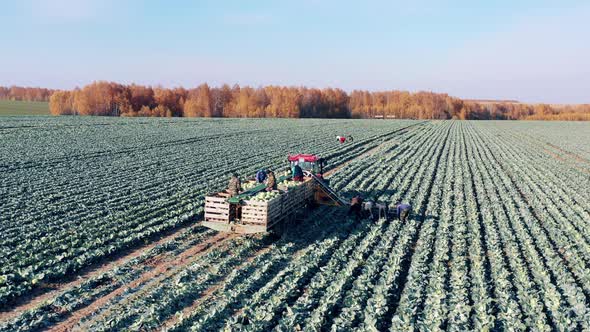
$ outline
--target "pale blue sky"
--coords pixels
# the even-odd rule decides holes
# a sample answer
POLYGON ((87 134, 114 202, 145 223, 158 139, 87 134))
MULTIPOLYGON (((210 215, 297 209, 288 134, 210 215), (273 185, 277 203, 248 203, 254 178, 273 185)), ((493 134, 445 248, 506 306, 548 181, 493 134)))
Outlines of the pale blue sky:
POLYGON ((239 83, 255 86, 273 84, 376 90, 429 90, 466 98, 487 98, 514 99, 531 102, 570 103, 590 103, 590 1, 501 0, 497 1, 439 1, 429 0, 407 1, 320 1, 308 0, 286 1, 243 1, 33 0, 3 0, 0 5, 0 85, 18 85, 71 88, 97 80, 192 87, 204 82, 214 85, 239 83))

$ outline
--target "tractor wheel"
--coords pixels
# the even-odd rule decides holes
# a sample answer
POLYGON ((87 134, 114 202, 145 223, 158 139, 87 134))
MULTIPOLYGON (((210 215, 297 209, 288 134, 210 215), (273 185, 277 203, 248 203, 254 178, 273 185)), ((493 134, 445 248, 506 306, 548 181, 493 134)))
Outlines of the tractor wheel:
POLYGON ((285 233, 287 232, 288 228, 293 226, 292 225, 294 224, 294 220, 293 215, 287 215, 282 221, 277 223, 273 228, 271 232, 275 238, 276 237, 278 239, 282 238, 285 233))
POLYGON ((284 231, 285 226, 284 228, 285 221, 281 222, 280 222, 275 225, 270 232, 271 237, 276 240, 278 240, 282 238, 284 231))
POLYGON ((308 199, 307 199, 304 205, 304 214, 306 215, 308 211, 310 211, 316 208, 318 205, 315 200, 314 198, 310 198, 308 199))

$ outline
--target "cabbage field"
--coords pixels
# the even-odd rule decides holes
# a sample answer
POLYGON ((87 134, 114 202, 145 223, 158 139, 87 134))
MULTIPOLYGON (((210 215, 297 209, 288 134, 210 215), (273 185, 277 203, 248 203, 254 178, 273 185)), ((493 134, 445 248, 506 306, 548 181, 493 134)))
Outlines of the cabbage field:
POLYGON ((156 331, 397 331, 466 330, 563 331, 590 330, 590 124, 571 122, 331 120, 87 118, 73 117, 6 117, 0 123, 0 331, 156 331), (330 185, 345 198, 358 194, 392 206, 397 198, 414 205, 414 212, 406 223, 383 219, 356 221, 346 216, 347 208, 317 207, 279 236, 261 234, 244 236, 216 232, 200 226, 204 194, 223 189, 233 171, 247 178, 263 167, 283 171, 288 153, 316 153, 328 159, 330 185), (354 143, 339 144, 334 137, 341 134, 354 136, 354 143))

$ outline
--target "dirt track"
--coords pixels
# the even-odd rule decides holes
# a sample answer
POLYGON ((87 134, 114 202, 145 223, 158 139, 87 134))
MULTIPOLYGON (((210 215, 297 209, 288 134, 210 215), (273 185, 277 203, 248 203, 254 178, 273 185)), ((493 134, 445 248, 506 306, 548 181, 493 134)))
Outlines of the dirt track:
POLYGON ((53 284, 45 292, 41 291, 32 296, 24 298, 17 302, 10 311, 0 311, 0 321, 5 321, 10 320, 27 310, 31 309, 56 296, 63 291, 80 285, 91 278, 98 276, 122 264, 140 256, 144 252, 149 250, 176 237, 183 231, 189 228, 190 224, 178 228, 171 233, 152 243, 140 247, 115 259, 98 266, 93 266, 84 270, 72 281, 63 283, 53 284))
MULTIPOLYGON (((181 254, 175 259, 170 261, 165 261, 158 265, 152 270, 148 271, 132 282, 119 287, 110 293, 98 299, 86 307, 73 313, 70 318, 52 327, 49 331, 60 331, 83 330, 84 327, 76 326, 81 319, 95 312, 115 297, 123 293, 126 288, 134 288, 143 284, 147 285, 156 283, 189 264, 193 259, 198 257, 212 248, 220 246, 226 241, 236 237, 234 234, 225 234, 219 233, 207 240, 187 250, 181 254)), ((110 308, 91 318, 93 319, 84 323, 87 324, 98 318, 108 314, 111 310, 110 308)), ((138 292, 126 299, 126 301, 140 296, 143 292, 138 292)))

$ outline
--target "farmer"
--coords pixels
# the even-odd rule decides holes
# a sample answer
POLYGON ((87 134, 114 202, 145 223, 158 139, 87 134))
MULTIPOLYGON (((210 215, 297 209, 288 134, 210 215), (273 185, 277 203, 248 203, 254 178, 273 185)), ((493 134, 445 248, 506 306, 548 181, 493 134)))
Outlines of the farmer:
POLYGON ((230 195, 230 197, 236 196, 242 189, 240 180, 237 174, 238 173, 233 173, 231 178, 229 182, 227 191, 230 195))
POLYGON ((401 200, 397 199, 395 207, 396 205, 397 217, 398 215, 400 221, 403 222, 407 221, 407 219, 411 212, 412 206, 409 204, 405 204, 401 202, 401 200))
POLYGON ((387 221, 388 216, 387 205, 383 203, 376 203, 375 205, 378 210, 379 219, 380 218, 385 218, 387 221))
POLYGON ((364 212, 365 216, 368 216, 372 219, 370 220, 374 220, 374 216, 373 212, 374 202, 372 199, 370 199, 362 203, 362 211, 364 212))
POLYGON ((356 222, 357 221, 361 220, 361 216, 363 201, 362 197, 359 194, 351 199, 350 206, 349 210, 347 214, 349 216, 353 214, 354 214, 356 222))
POLYGON ((267 172, 265 170, 261 169, 256 174, 256 179, 257 183, 262 183, 266 180, 267 176, 267 172))
POLYGON ((294 181, 303 181, 303 171, 301 167, 297 164, 295 164, 292 168, 292 176, 294 181))
POLYGON ((269 170, 267 175, 268 175, 266 182, 266 191, 270 191, 278 189, 277 188, 276 178, 275 177, 274 172, 269 170))

